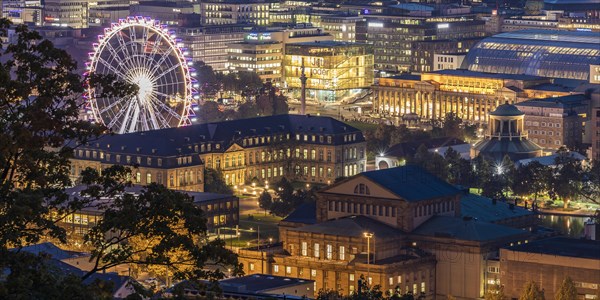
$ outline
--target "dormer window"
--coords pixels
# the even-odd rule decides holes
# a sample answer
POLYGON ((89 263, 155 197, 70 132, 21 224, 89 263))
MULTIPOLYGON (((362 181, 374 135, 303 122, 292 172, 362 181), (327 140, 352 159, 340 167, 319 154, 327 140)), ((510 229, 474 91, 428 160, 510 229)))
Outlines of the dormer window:
POLYGON ((370 195, 370 190, 367 185, 361 183, 357 185, 356 184, 354 191, 355 194, 366 195, 370 195))

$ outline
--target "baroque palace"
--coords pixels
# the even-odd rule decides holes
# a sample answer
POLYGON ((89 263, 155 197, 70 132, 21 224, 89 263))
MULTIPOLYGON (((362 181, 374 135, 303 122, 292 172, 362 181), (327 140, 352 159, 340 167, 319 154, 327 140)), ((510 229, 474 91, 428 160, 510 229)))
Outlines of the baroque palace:
POLYGON ((318 191, 316 203, 303 205, 279 223, 280 243, 239 250, 239 257, 247 274, 261 273, 315 280, 315 290, 328 289, 347 294, 357 291, 359 280, 366 280, 372 285, 380 285, 383 291, 409 293, 428 299, 445 298, 448 294, 460 299, 480 298, 500 278, 496 271, 499 265, 498 252, 500 247, 527 243, 532 235, 530 231, 535 224, 535 216, 528 210, 467 193, 451 185, 418 167, 408 166, 361 173, 318 191))
POLYGON ((71 175, 74 182, 78 181, 81 171, 88 167, 100 170, 114 164, 137 166, 132 175, 133 183, 143 185, 155 182, 166 185, 170 189, 190 191, 204 191, 204 168, 214 168, 222 171, 228 185, 244 185, 252 181, 264 182, 278 180, 282 177, 305 182, 329 184, 339 177, 355 175, 366 170, 366 143, 360 130, 332 118, 296 115, 272 116, 204 124, 119 135, 107 135, 94 142, 77 149, 72 160, 71 175))
POLYGON ((417 114, 421 120, 439 120, 444 118, 447 113, 454 112, 463 120, 478 123, 487 123, 489 113, 493 111, 497 106, 506 102, 516 103, 533 98, 544 98, 569 95, 569 91, 557 89, 553 83, 552 79, 528 75, 498 74, 486 73, 464 70, 443 70, 419 75, 402 75, 380 79, 378 84, 374 86, 374 92, 377 96, 374 105, 374 110, 380 114, 392 116, 402 116, 406 114, 417 114))

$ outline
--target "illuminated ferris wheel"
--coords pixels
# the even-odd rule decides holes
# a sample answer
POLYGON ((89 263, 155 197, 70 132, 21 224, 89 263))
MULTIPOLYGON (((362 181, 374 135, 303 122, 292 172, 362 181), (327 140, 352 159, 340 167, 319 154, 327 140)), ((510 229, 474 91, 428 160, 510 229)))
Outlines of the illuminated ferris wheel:
POLYGON ((112 74, 119 80, 135 85, 139 88, 136 95, 128 97, 105 97, 88 84, 87 96, 88 106, 94 121, 99 122, 115 132, 124 133, 190 125, 195 118, 194 111, 197 83, 192 76, 194 71, 190 66, 192 62, 185 58, 185 51, 173 32, 169 31, 167 27, 152 19, 140 17, 129 17, 112 24, 110 28, 105 28, 104 34, 99 36, 98 43, 93 43, 94 51, 89 54, 90 60, 86 65, 88 74, 112 74))

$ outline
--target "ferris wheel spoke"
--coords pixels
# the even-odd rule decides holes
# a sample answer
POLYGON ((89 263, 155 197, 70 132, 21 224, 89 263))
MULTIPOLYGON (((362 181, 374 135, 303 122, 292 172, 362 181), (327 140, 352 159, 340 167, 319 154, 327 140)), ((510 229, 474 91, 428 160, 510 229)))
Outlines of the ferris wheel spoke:
MULTIPOLYGON (((126 60, 121 59, 121 57, 118 53, 117 49, 115 49, 111 43, 107 42, 105 47, 106 47, 111 54, 113 59, 112 61, 113 61, 117 60, 118 64, 118 65, 121 69, 123 67, 128 68, 126 60)), ((111 66, 113 65, 111 64, 110 64, 111 66)))
POLYGON ((101 114, 103 114, 112 109, 119 104, 125 100, 125 98, 113 98, 114 100, 115 101, 111 103, 107 106, 103 108, 98 112, 101 114))
POLYGON ((122 121, 119 128, 119 132, 120 134, 125 133, 125 132, 131 120, 130 114, 131 115, 133 107, 136 105, 136 99, 130 99, 130 100, 129 104, 122 117, 121 116, 122 121))
POLYGON ((134 101, 134 104, 132 116, 130 120, 130 124, 128 132, 134 132, 138 123, 140 111, 139 101, 134 101))
POLYGON ((153 74, 155 74, 158 69, 165 61, 173 50, 173 48, 171 47, 166 51, 164 52, 160 58, 153 67, 150 73, 153 74))
POLYGON ((110 70, 116 75, 117 75, 122 79, 131 79, 129 76, 121 72, 122 71, 118 69, 113 66, 109 63, 103 58, 102 57, 98 57, 98 62, 101 62, 103 66, 110 70))
POLYGON ((152 51, 151 49, 150 55, 145 56, 146 58, 146 65, 147 69, 152 69, 154 61, 154 58, 157 53, 157 50, 160 49, 160 44, 162 41, 162 34, 161 34, 156 33, 156 38, 154 42, 152 42, 152 51))
POLYGON ((147 110, 149 111, 149 115, 153 125, 154 125, 154 129, 166 128, 170 127, 169 123, 165 120, 163 116, 159 113, 157 108, 156 108, 154 103, 150 98, 150 101, 147 101, 147 110), (159 123, 159 120, 162 125, 162 127, 159 123))
MULTIPOLYGON (((116 33, 118 44, 119 42, 119 49, 122 50, 126 57, 131 57, 131 53, 129 51, 129 47, 128 49, 127 44, 124 39, 122 34, 121 34, 123 31, 116 33)), ((133 67, 131 64, 130 67, 133 67)))
MULTIPOLYGON (((122 109, 118 111, 110 122, 107 126, 110 130, 111 129, 120 121, 121 121, 121 117, 122 117, 126 110, 124 109, 122 109)), ((132 105, 130 104, 130 102, 128 106, 132 105)))
POLYGON ((155 79, 157 80, 168 74, 176 69, 180 67, 180 65, 176 64, 173 65, 167 69, 163 71, 159 74, 154 76, 155 79))
POLYGON ((154 104, 158 105, 161 110, 163 110, 169 114, 177 119, 181 119, 183 117, 176 112, 170 107, 157 98, 155 95, 151 95, 151 97, 153 101, 154 104))

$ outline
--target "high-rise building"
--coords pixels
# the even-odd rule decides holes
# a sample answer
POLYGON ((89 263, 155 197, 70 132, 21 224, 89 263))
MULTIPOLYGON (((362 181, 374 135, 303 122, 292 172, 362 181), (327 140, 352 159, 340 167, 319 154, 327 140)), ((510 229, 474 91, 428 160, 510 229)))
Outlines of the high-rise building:
POLYGON ((357 41, 373 44, 376 70, 395 73, 400 72, 428 72, 433 71, 434 61, 434 54, 454 53, 467 51, 485 36, 485 22, 468 15, 456 14, 451 14, 447 11, 436 11, 433 6, 413 3, 404 3, 390 6, 390 14, 372 15, 364 15, 366 21, 359 24, 357 31, 357 41), (445 13, 449 15, 435 15, 445 13))
POLYGON ((274 28, 266 30, 255 30, 247 34, 243 42, 230 44, 228 48, 228 67, 229 71, 254 71, 265 81, 270 81, 279 86, 283 75, 283 68, 282 64, 285 53, 285 45, 293 43, 315 41, 327 41, 333 39, 330 34, 324 33, 322 29, 303 25, 300 25, 293 28, 279 29, 274 28))
POLYGON ((177 28, 177 34, 183 45, 188 51, 193 62, 201 61, 213 68, 213 70, 222 72, 228 70, 227 66, 228 62, 228 50, 232 44, 242 42, 252 28, 252 26, 240 24, 231 24, 227 25, 185 25, 177 28))
POLYGON ((284 81, 288 88, 297 91, 301 88, 301 76, 303 67, 308 80, 306 85, 308 98, 313 98, 319 101, 334 102, 344 97, 357 93, 373 84, 374 73, 373 66, 373 54, 371 45, 359 43, 349 43, 329 41, 315 41, 286 45, 284 60, 284 81))
POLYGON ((262 26, 269 25, 269 13, 272 8, 276 8, 276 3, 269 0, 254 0, 250 1, 240 0, 212 0, 210 1, 202 1, 200 4, 200 11, 203 24, 208 25, 238 24, 241 23, 252 24, 262 26))
POLYGON ((89 1, 73 0, 50 0, 44 2, 43 9, 43 19, 42 24, 46 26, 55 26, 77 28, 87 28, 88 26, 89 1))

